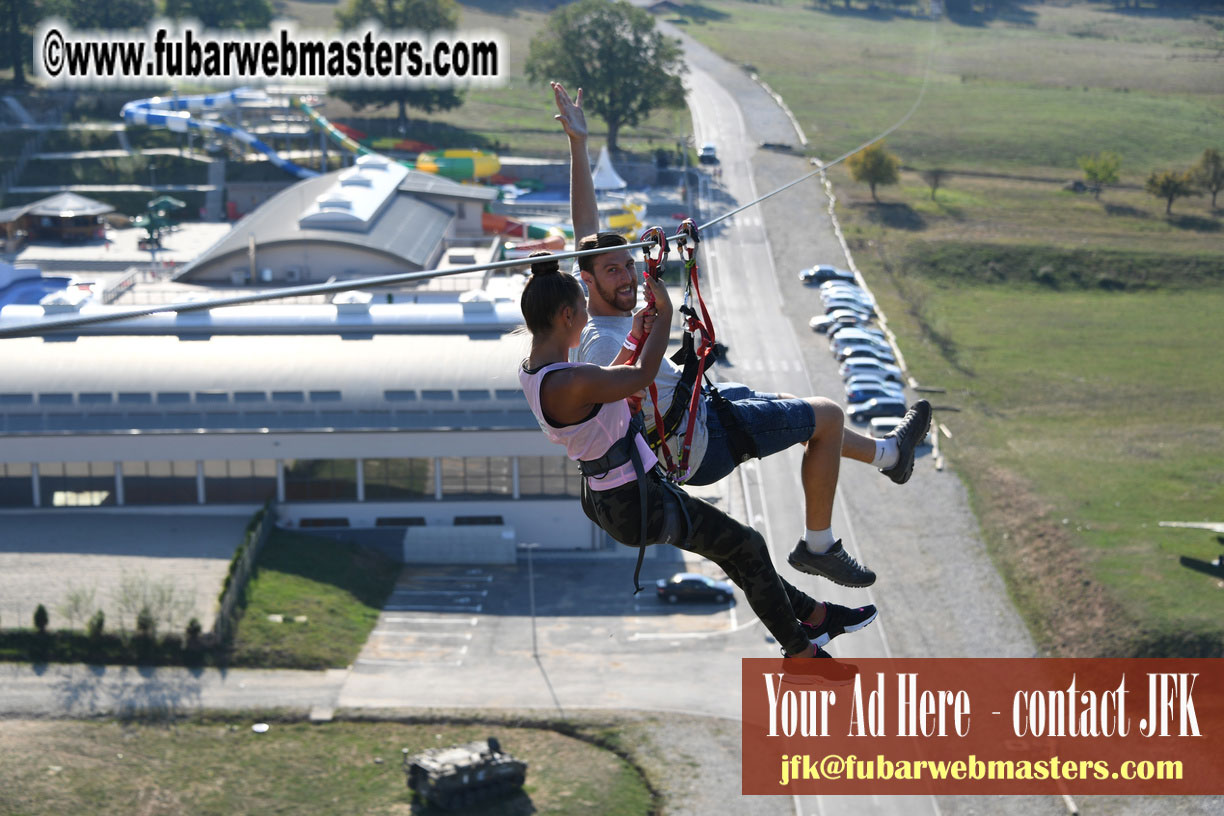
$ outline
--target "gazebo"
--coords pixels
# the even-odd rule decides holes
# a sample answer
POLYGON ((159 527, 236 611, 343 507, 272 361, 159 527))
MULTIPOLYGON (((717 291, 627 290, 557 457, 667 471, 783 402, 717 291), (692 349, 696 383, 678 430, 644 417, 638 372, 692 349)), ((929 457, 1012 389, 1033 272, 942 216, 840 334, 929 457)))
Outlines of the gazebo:
POLYGON ((115 210, 113 206, 70 192, 65 192, 6 211, 20 230, 32 239, 71 242, 85 241, 100 237, 100 217, 115 210))

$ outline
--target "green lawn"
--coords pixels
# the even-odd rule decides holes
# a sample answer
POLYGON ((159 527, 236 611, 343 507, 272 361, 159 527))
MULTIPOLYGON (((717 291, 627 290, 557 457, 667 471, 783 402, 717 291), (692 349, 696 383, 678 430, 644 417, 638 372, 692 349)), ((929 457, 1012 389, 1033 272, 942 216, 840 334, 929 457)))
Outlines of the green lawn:
POLYGON ((882 301, 914 375, 924 384, 948 389, 932 401, 961 409, 936 416, 953 433, 943 448, 968 478, 991 546, 1010 579, 1021 607, 1045 647, 1077 654, 1220 654, 1224 647, 1218 610, 1221 579, 1183 565, 1184 558, 1204 566, 1221 554, 1220 544, 1211 533, 1158 527, 1158 522, 1217 520, 1224 503, 1224 432, 1218 407, 1224 403, 1224 362, 1216 352, 1224 291, 1220 285, 1136 292, 1108 292, 1097 289, 1051 290, 1040 286, 1005 283, 994 286, 942 280, 901 259, 885 265, 869 252, 857 256, 882 301), (1090 641, 1059 641, 1060 619, 1083 599, 1083 587, 1066 585, 1071 576, 1103 587, 1110 628, 1090 641), (1067 559, 1084 573, 1045 574, 1045 567, 1067 567, 1067 559), (1051 561, 1045 546, 1076 548, 1051 561))
POLYGON ((204 816, 211 814, 399 814, 440 812, 414 807, 402 768, 402 748, 411 752, 497 736, 504 750, 529 763, 524 792, 462 812, 481 816, 541 814, 584 816, 641 816, 655 811, 652 795, 640 772, 613 752, 551 730, 490 725, 337 721, 321 725, 244 712, 230 716, 211 715, 199 720, 160 722, 70 721, 0 721, 0 746, 13 747, 0 767, 0 814, 40 815, 153 813, 204 816), (271 725, 266 734, 253 733, 251 724, 262 719, 271 725))
POLYGON ((235 635, 229 663, 234 666, 312 668, 345 667, 353 662, 367 639, 398 576, 400 566, 372 551, 318 537, 276 530, 262 552, 247 591, 247 604, 235 635), (282 615, 284 622, 270 621, 268 615, 282 615), (296 616, 306 616, 306 623, 294 622, 296 616))
POLYGON ((1023 22, 998 19, 972 26, 905 18, 881 19, 862 12, 822 11, 806 0, 780 0, 774 3, 704 2, 724 16, 685 25, 685 30, 733 61, 753 65, 796 114, 816 154, 830 159, 860 144, 901 118, 916 98, 930 62, 930 83, 919 111, 888 142, 911 165, 958 168, 1077 170, 1077 156, 1110 149, 1121 154, 1123 179, 1145 177, 1151 170, 1191 163, 1207 147, 1218 145, 1224 129, 1224 88, 1219 81, 1218 51, 1224 44, 1224 34, 1205 19, 1143 18, 1116 14, 1104 6, 1035 4, 1024 8, 1023 22))

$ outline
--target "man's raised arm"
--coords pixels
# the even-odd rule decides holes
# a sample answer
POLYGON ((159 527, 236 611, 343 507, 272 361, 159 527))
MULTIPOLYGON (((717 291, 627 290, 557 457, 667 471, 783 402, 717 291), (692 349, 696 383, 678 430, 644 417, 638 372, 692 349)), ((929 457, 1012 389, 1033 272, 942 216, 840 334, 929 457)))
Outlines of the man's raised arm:
POLYGON ((582 107, 582 89, 578 90, 576 99, 572 100, 560 82, 552 82, 555 102, 559 112, 554 118, 561 123, 569 140, 571 160, 571 185, 570 196, 572 225, 576 244, 582 238, 596 233, 599 229, 597 204, 587 149, 587 128, 582 107))

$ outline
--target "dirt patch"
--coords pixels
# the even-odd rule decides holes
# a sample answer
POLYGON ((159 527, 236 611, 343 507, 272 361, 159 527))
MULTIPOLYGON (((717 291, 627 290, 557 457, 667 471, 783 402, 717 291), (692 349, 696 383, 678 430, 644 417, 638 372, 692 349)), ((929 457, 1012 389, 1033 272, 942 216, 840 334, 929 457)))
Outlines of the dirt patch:
POLYGON ((980 478, 975 478, 982 518, 989 537, 988 544, 1042 650, 1054 657, 1123 657, 1133 655, 1135 643, 1126 633, 1136 630, 1121 604, 1101 585, 1092 580, 1090 568, 1066 527, 1048 518, 1052 508, 1036 494, 1022 477, 998 465, 988 465, 980 478))

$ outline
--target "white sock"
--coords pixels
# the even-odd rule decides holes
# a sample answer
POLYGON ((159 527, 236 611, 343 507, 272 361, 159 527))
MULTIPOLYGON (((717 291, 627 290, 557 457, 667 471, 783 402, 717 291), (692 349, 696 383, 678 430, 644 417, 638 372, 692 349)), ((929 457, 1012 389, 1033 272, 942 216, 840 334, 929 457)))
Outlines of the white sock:
POLYGON ((816 531, 809 529, 805 531, 804 539, 806 547, 812 554, 822 554, 828 552, 836 542, 831 529, 816 531))
POLYGON ((885 469, 895 466, 899 459, 899 449, 896 437, 887 437, 885 438, 876 440, 876 451, 871 465, 880 469, 885 469))

